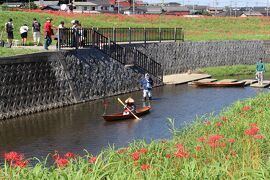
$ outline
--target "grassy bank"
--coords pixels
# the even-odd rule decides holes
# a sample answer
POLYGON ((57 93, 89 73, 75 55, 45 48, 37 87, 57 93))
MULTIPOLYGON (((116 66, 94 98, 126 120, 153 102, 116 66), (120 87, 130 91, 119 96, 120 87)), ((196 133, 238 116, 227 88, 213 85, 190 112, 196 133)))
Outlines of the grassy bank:
POLYGON ((32 49, 27 49, 11 48, 1 48, 0 46, 0 57, 6 57, 10 56, 19 55, 28 54, 37 52, 41 52, 44 50, 32 49))
POLYGON ((187 18, 175 16, 156 16, 152 15, 144 16, 139 15, 137 16, 113 15, 103 14, 96 15, 82 14, 70 14, 59 12, 44 13, 44 11, 34 12, 2 11, 4 12, 0 12, 0 28, 2 29, 5 23, 9 18, 13 18, 15 29, 15 38, 20 40, 19 33, 19 27, 25 23, 30 26, 34 17, 36 17, 42 24, 45 22, 45 18, 49 16, 53 18, 53 24, 57 26, 62 20, 66 22, 66 26, 71 26, 70 22, 74 19, 81 21, 83 26, 88 27, 160 27, 180 27, 184 28, 185 34, 185 40, 190 41, 224 40, 254 40, 269 39, 270 19, 266 17, 256 18, 248 18, 220 17, 187 18))
MULTIPOLYGON (((230 76, 247 75, 254 75, 255 78, 256 65, 255 64, 253 65, 241 65, 225 66, 211 67, 203 68, 196 70, 196 72, 201 73, 206 73, 211 75, 214 77, 226 77, 230 76)), ((269 71, 270 69, 270 63, 266 63, 266 71, 269 71)))
MULTIPOLYGON (((247 179, 270 179, 270 145, 269 141, 270 135, 269 121, 270 117, 270 93, 265 93, 259 95, 255 98, 240 102, 236 102, 232 107, 226 109, 218 116, 211 116, 207 118, 199 118, 195 122, 184 129, 178 130, 174 128, 172 119, 170 125, 170 129, 174 137, 172 140, 166 140, 154 141, 149 144, 142 142, 136 142, 129 145, 128 147, 117 150, 109 149, 101 153, 95 157, 89 154, 82 157, 77 156, 71 153, 61 155, 55 152, 53 156, 55 163, 53 166, 47 167, 44 161, 38 163, 33 167, 27 165, 28 161, 23 159, 21 155, 14 152, 5 154, 6 162, 0 167, 0 178, 5 179, 238 179, 242 178, 247 179)), ((36 158, 31 160, 37 162, 36 158)))

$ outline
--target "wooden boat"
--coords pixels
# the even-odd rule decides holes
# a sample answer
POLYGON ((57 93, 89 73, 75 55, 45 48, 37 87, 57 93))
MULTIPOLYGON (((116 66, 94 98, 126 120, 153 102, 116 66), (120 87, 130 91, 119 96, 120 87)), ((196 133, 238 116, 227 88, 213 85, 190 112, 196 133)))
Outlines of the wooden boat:
MULTIPOLYGON (((109 115, 103 115, 104 120, 109 121, 121 120, 128 119, 135 119, 135 117, 131 114, 127 115, 123 115, 122 111, 121 113, 117 113, 109 115)), ((149 113, 149 112, 151 108, 148 106, 144 106, 146 107, 143 107, 136 109, 136 111, 135 115, 137 116, 141 116, 145 114, 149 113)))
POLYGON ((241 81, 243 82, 201 82, 195 81, 194 84, 195 86, 204 87, 243 87, 245 86, 245 82, 241 81))

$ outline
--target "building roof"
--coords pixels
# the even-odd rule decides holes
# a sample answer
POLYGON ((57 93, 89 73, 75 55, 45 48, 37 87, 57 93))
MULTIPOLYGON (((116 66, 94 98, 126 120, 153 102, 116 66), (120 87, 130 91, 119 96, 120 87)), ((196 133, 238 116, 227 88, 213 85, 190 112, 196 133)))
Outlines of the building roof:
POLYGON ((229 11, 230 10, 226 11, 216 14, 216 16, 227 17, 231 16, 232 17, 238 17, 242 15, 243 13, 243 11, 238 11, 240 10, 235 11, 233 10, 229 11))
POLYGON ((163 10, 167 12, 189 12, 189 9, 185 6, 166 6, 162 8, 164 9, 163 10))
POLYGON ((113 4, 108 0, 87 0, 87 2, 90 2, 97 5, 107 5, 108 6, 113 4))
POLYGON ((186 6, 189 10, 193 10, 194 9, 196 11, 200 11, 209 9, 208 8, 208 6, 204 6, 196 5, 192 6, 194 5, 186 5, 186 6))
POLYGON ((92 2, 74 2, 73 4, 76 6, 96 6, 99 5, 92 2))
POLYGON ((243 14, 247 16, 263 16, 263 14, 257 11, 245 11, 241 14, 243 14))
POLYGON ((34 1, 34 3, 38 6, 45 6, 54 5, 58 5, 58 1, 34 1))
POLYGON ((162 8, 159 6, 146 6, 146 8, 147 12, 145 13, 150 14, 161 14, 162 12, 162 8))
POLYGON ((8 2, 7 3, 3 3, 3 6, 12 7, 12 8, 19 7, 23 5, 23 3, 19 3, 13 2, 14 3, 9 2, 11 3, 8 2))

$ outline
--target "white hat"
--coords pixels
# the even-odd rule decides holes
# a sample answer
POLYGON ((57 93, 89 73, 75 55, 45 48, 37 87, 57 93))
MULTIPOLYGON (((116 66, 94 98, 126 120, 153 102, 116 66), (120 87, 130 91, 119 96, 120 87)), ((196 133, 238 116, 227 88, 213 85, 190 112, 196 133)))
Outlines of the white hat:
POLYGON ((134 103, 135 102, 133 98, 129 97, 129 98, 125 100, 125 103, 134 103))
POLYGON ((149 78, 150 76, 147 72, 145 75, 145 78, 149 78))

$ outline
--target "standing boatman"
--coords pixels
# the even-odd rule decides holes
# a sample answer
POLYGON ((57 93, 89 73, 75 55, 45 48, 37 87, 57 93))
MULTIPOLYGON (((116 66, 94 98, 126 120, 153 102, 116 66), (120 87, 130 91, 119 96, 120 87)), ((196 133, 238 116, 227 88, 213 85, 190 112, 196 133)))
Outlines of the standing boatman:
POLYGON ((141 82, 141 84, 143 88, 143 99, 146 100, 148 95, 149 100, 152 100, 152 93, 153 81, 149 74, 147 73, 146 72, 145 77, 141 82))

